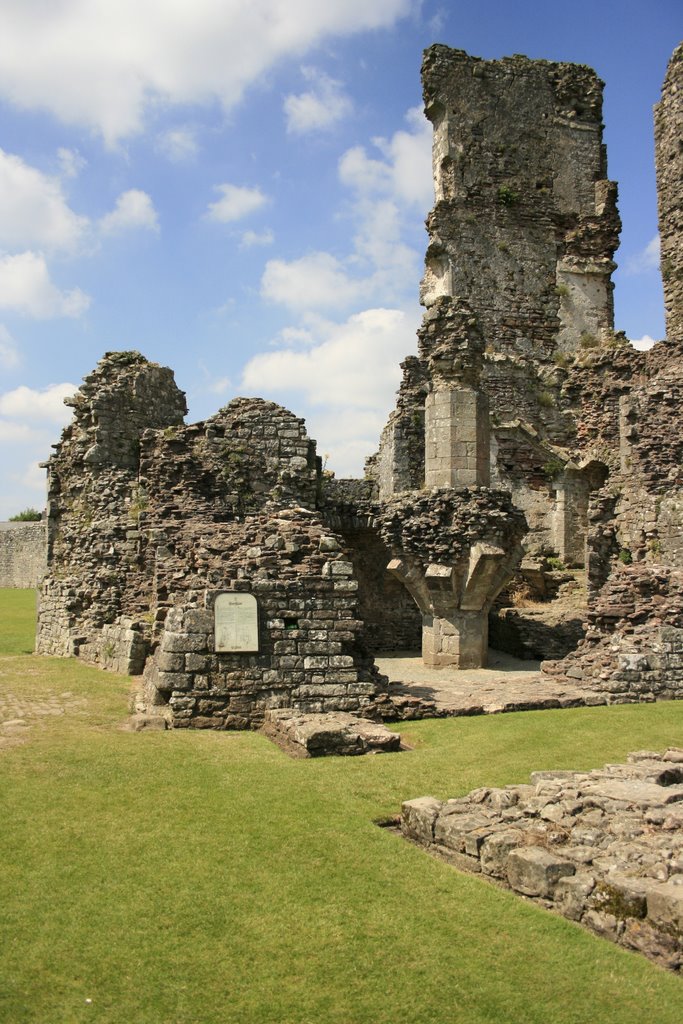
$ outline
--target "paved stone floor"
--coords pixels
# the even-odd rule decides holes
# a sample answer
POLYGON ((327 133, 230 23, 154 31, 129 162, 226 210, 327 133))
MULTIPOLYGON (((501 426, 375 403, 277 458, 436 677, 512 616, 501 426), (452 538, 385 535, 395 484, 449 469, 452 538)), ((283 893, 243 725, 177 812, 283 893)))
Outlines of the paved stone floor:
POLYGON ((394 652, 382 652, 374 658, 380 672, 388 676, 391 684, 391 692, 433 701, 441 714, 451 716, 500 713, 511 711, 607 704, 606 696, 595 691, 568 685, 539 672, 540 661, 522 661, 502 652, 489 650, 489 668, 483 669, 460 670, 449 668, 437 669, 426 667, 418 653, 394 652))
POLYGON ((77 714, 82 712, 86 705, 86 700, 76 697, 70 692, 43 692, 39 698, 19 696, 3 685, 2 672, 0 672, 0 750, 6 747, 15 746, 24 742, 28 739, 33 726, 52 717, 67 714, 77 714))

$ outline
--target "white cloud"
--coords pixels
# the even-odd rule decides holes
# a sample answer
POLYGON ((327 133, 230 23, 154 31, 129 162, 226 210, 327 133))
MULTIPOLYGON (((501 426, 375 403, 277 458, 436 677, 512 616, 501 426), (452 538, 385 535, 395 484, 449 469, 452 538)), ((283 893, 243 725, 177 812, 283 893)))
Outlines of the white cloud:
POLYGON ((241 237, 241 245, 246 248, 258 246, 268 246, 273 244, 275 236, 271 230, 267 229, 259 233, 252 230, 245 231, 241 237))
POLYGON ((368 409, 389 405, 400 380, 399 362, 415 344, 416 322, 402 310, 380 308, 367 310, 353 315, 341 324, 319 321, 314 324, 318 335, 317 343, 302 349, 290 347, 256 355, 244 368, 242 385, 247 388, 260 388, 267 394, 285 391, 301 391, 309 403, 316 405, 352 405, 368 409))
POLYGON ((22 386, 0 394, 0 443, 2 450, 4 492, 0 495, 0 518, 5 518, 30 505, 41 507, 44 502, 37 499, 46 492, 46 474, 39 464, 50 456, 50 447, 58 438, 60 429, 71 420, 72 410, 64 404, 64 398, 73 395, 78 388, 75 384, 65 382, 38 389, 22 386))
POLYGON ((635 275, 643 273, 659 267, 660 259, 660 239, 658 233, 650 241, 640 252, 627 260, 624 268, 624 272, 629 275, 635 275))
POLYGON ((194 132, 191 128, 174 128, 159 135, 157 141, 158 148, 171 162, 179 163, 195 159, 199 149, 194 132))
POLYGON ((222 193, 222 197, 215 202, 210 204, 205 215, 207 219, 222 223, 233 222, 251 214, 265 205, 269 202, 268 197, 257 187, 237 186, 227 183, 214 186, 215 191, 222 193))
POLYGON ((114 209, 100 219, 99 224, 101 232, 106 235, 112 235, 119 234, 132 229, 142 229, 157 232, 159 228, 158 217, 151 198, 146 192, 138 189, 130 189, 119 195, 114 209))
POLYGON ((0 149, 0 245, 10 249, 30 247, 67 250, 75 249, 82 241, 88 226, 88 219, 78 215, 70 209, 65 199, 59 179, 51 177, 24 162, 21 158, 0 149))
POLYGON ((409 312, 397 309, 374 308, 352 315, 344 323, 335 323, 311 316, 306 318, 307 329, 286 329, 280 337, 288 347, 255 356, 244 368, 241 391, 266 395, 283 404, 290 402, 298 409, 304 404, 309 434, 317 440, 319 453, 330 452, 329 467, 339 475, 361 473, 364 458, 376 450, 380 432, 393 405, 401 373, 399 363, 410 352, 415 350, 415 333, 419 320, 418 307, 409 312))
POLYGON ((647 334, 639 339, 632 339, 631 343, 634 348, 640 351, 648 351, 657 341, 647 334))
POLYGON ((44 256, 38 253, 27 251, 16 255, 7 255, 0 257, 0 309, 12 310, 21 314, 40 319, 56 317, 79 317, 90 305, 90 298, 78 288, 64 292, 59 290, 51 280, 44 256))
POLYGON ((284 57, 301 57, 328 39, 388 26, 419 7, 417 0, 329 0, 322 4, 316 0, 250 0, 193 0, 192 5, 182 0, 63 0, 56 4, 38 0, 0 4, 0 95, 18 107, 47 110, 66 122, 93 127, 112 145, 122 138, 142 130, 148 108, 155 104, 182 105, 219 101, 227 111, 239 101, 245 89, 284 57))
POLYGON ((19 423, 9 420, 0 419, 0 443, 5 444, 21 444, 38 440, 42 437, 42 433, 29 425, 24 423, 19 423))
POLYGON ((312 84, 312 89, 297 95, 291 94, 285 97, 283 104, 286 120, 287 132, 293 134, 304 134, 309 132, 330 129, 338 122, 351 113, 353 106, 349 97, 344 93, 342 83, 311 67, 301 68, 303 76, 312 84))
POLYGON ((227 376, 224 376, 213 379, 208 385, 208 391, 213 394, 220 395, 226 394, 232 387, 231 379, 227 376))
POLYGON ((339 167, 340 180, 360 195, 368 197, 378 193, 389 194, 395 199, 418 207, 426 212, 434 201, 431 156, 432 128, 419 107, 409 109, 405 118, 411 130, 399 130, 389 139, 378 137, 373 140, 373 144, 383 159, 369 156, 363 146, 353 147, 342 156, 339 167))
POLYGON ((374 140, 381 158, 370 157, 362 146, 353 147, 342 156, 339 165, 339 180, 351 190, 350 213, 357 225, 353 252, 343 259, 326 252, 312 252, 292 261, 272 260, 266 264, 261 283, 261 296, 295 310, 340 310, 367 303, 395 304, 404 302, 407 294, 416 292, 422 255, 403 241, 403 232, 418 210, 423 216, 433 199, 431 167, 431 128, 422 115, 414 108, 407 115, 409 130, 400 130, 389 139, 374 140))
POLYGON ((72 410, 64 404, 64 398, 71 396, 78 390, 77 385, 65 382, 58 384, 50 385, 43 389, 33 389, 24 385, 0 395, 0 415, 10 419, 28 421, 32 424, 38 421, 64 425, 71 419, 72 410))
POLYGON ((294 261, 272 260, 267 262, 261 282, 261 295, 271 301, 280 303, 294 310, 323 309, 342 309, 365 297, 371 288, 368 279, 355 279, 348 275, 342 263, 328 252, 314 252, 294 261))
POLYGON ((0 323, 0 365, 6 369, 12 369, 19 365, 20 361, 19 353, 14 340, 5 326, 0 323))
POLYGON ((77 150, 72 150, 61 146, 57 151, 57 156, 59 163, 62 176, 66 178, 73 178, 77 176, 83 168, 87 165, 87 161, 83 158, 77 150))
POLYGON ((46 496, 47 486, 47 480, 46 471, 39 461, 31 461, 21 477, 21 484, 29 489, 42 492, 46 496))

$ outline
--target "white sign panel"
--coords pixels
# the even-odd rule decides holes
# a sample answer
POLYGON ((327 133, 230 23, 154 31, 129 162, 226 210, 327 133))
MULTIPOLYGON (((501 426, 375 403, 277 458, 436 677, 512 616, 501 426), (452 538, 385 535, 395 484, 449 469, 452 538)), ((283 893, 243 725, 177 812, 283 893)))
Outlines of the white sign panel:
POLYGON ((215 652, 259 652, 258 612, 258 604, 255 596, 248 593, 224 592, 216 595, 214 611, 215 652))

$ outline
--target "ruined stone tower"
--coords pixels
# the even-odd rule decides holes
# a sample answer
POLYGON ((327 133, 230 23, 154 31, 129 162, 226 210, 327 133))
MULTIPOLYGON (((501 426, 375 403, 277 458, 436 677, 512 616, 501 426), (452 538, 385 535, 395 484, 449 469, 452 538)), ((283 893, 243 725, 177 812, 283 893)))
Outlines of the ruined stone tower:
MULTIPOLYGON (((394 573, 408 586, 423 614, 423 656, 427 664, 469 666, 485 664, 487 614, 494 597, 513 572, 521 553, 520 541, 527 528, 526 551, 532 554, 555 554, 576 566, 584 563, 589 496, 607 474, 595 461, 572 461, 577 418, 561 394, 568 366, 579 354, 614 344, 611 274, 620 225, 616 207, 616 185, 608 180, 601 122, 602 84, 591 68, 515 57, 489 62, 437 44, 425 52, 422 71, 426 114, 434 125, 433 164, 435 203, 426 223, 430 234, 420 298, 427 309, 419 335, 419 358, 407 360, 398 405, 382 435, 380 449, 367 468, 391 509, 402 495, 424 486, 442 508, 442 488, 453 490, 452 504, 463 514, 479 488, 493 487, 485 515, 476 507, 480 544, 463 552, 424 552, 417 561, 408 534, 390 530, 394 573)), ((431 535, 424 501, 418 517, 427 536, 431 535)))
POLYGON ((681 164, 683 157, 683 43, 673 53, 663 85, 661 101, 655 106, 655 135, 662 279, 664 292, 667 337, 671 339, 683 339, 683 182, 681 178, 681 164))
POLYGON ((602 139, 602 84, 593 71, 585 66, 535 61, 519 56, 488 62, 442 45, 426 50, 422 70, 426 114, 434 126, 433 165, 436 204, 428 220, 430 239, 421 299, 428 308, 440 294, 465 298, 479 321, 489 351, 510 357, 548 361, 559 352, 575 352, 586 333, 596 338, 613 328, 612 255, 618 243, 619 220, 616 210, 616 184, 607 179, 606 157, 602 139))
POLYGON ((571 363, 621 343, 613 330, 612 274, 620 226, 616 205, 616 185, 608 179, 602 132, 602 83, 589 67, 512 57, 488 62, 438 44, 425 51, 422 71, 426 114, 434 124, 433 161, 435 204, 427 220, 429 240, 420 297, 427 309, 420 335, 419 358, 406 360, 398 405, 382 435, 380 450, 368 466, 384 500, 420 486, 491 486, 508 491, 528 521, 525 549, 531 556, 556 555, 570 565, 584 565, 589 497, 608 472, 596 461, 575 458, 576 412, 562 392, 571 363))

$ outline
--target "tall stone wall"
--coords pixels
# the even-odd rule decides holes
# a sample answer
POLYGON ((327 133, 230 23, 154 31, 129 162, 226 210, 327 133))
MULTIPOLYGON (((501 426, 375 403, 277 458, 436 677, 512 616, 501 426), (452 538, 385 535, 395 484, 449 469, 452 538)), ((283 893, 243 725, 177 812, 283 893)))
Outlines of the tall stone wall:
MULTIPOLYGON (((441 437, 441 447, 462 449, 466 420, 474 441, 490 421, 491 479, 493 486, 511 490, 515 504, 526 513, 530 531, 525 544, 531 554, 559 555, 570 564, 584 564, 589 495, 597 481, 575 461, 576 408, 562 397, 568 368, 591 352, 612 351, 621 340, 613 334, 612 273, 620 226, 616 205, 616 185, 608 179, 602 132, 602 83, 590 68, 515 57, 488 62, 442 45, 425 50, 422 72, 426 114, 434 125, 433 166, 436 202, 427 222, 430 237, 420 298, 428 308, 421 331, 418 362, 407 365, 396 411, 390 418, 369 471, 378 481, 382 499, 412 488, 445 484, 434 442, 447 399, 459 439, 441 437), (477 367, 477 401, 440 383, 440 368, 450 360, 477 367), (409 429, 407 411, 418 422, 418 401, 424 394, 428 436, 424 453, 409 429), (468 330, 480 336, 481 354, 458 351, 468 330), (461 320, 460 341, 448 325, 455 310, 469 311, 461 320)), ((481 483, 489 479, 480 466, 477 475, 481 483)))
POLYGON ((616 564, 647 562, 683 567, 683 434, 679 423, 683 399, 683 342, 664 341, 643 353, 626 346, 607 354, 598 353, 568 371, 560 398, 575 410, 577 425, 573 450, 577 461, 586 466, 603 465, 609 475, 604 488, 594 490, 589 509, 588 552, 589 587, 596 594, 616 564))
POLYGON ((585 331, 596 337, 613 327, 611 274, 620 225, 615 205, 616 185, 607 179, 606 155, 602 140, 602 84, 590 67, 512 57, 488 62, 441 45, 425 50, 422 73, 426 113, 434 126, 433 163, 436 203, 428 221, 430 240, 421 295, 427 307, 442 294, 464 296, 475 313, 491 350, 510 356, 548 362, 556 352, 575 352, 585 331))
POLYGON ((47 563, 46 556, 46 524, 42 522, 0 522, 0 588, 37 588, 46 572, 47 563))
POLYGON ((37 650, 40 654, 79 655, 91 661, 111 662, 124 671, 139 671, 144 660, 146 622, 136 617, 149 611, 150 581, 140 575, 137 546, 139 517, 147 499, 139 483, 140 438, 146 428, 170 429, 182 422, 186 409, 184 394, 176 387, 171 370, 149 362, 137 352, 107 353, 76 394, 66 402, 75 412, 48 464, 47 542, 48 571, 39 600, 37 650), (140 592, 145 598, 130 598, 140 592))
POLYGON ((661 268, 664 290, 667 336, 672 339, 683 339, 683 76, 683 42, 673 53, 663 85, 661 101, 655 106, 655 136, 661 258, 661 268))

